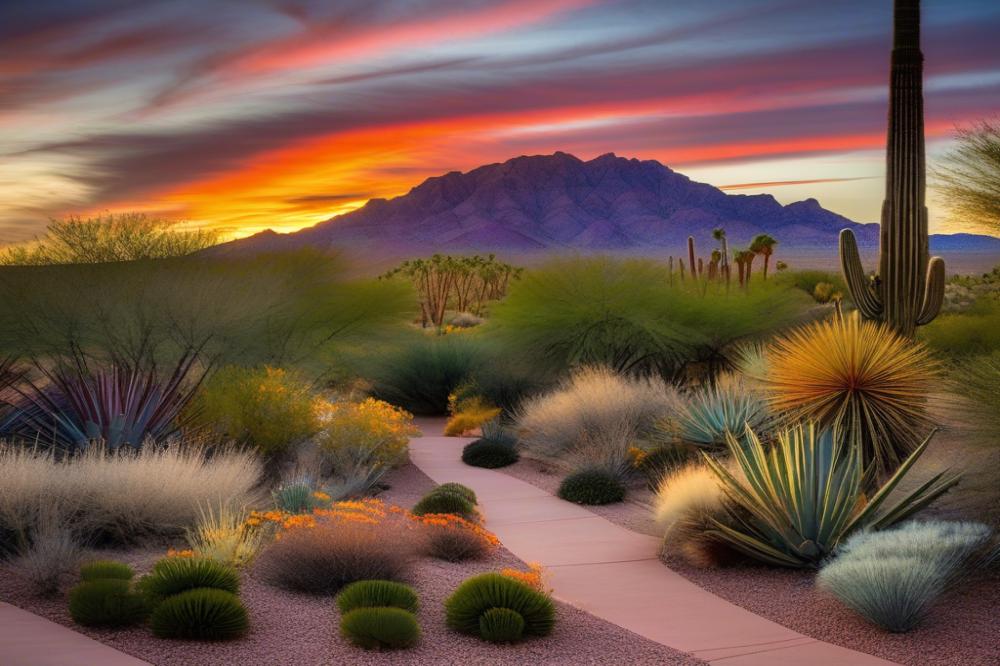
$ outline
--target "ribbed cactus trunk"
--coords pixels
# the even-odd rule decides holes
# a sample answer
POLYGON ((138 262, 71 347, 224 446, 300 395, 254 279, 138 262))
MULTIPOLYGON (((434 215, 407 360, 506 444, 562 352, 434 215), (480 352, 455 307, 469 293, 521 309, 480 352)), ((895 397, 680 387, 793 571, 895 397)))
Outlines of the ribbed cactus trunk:
POLYGON ((941 258, 928 259, 928 226, 925 199, 925 156, 922 83, 923 57, 920 47, 920 0, 896 0, 894 7, 894 26, 888 122, 886 193, 881 215, 879 272, 874 281, 868 279, 862 266, 854 234, 847 228, 840 233, 840 250, 844 274, 855 303, 865 318, 885 322, 902 335, 913 336, 916 327, 930 322, 937 316, 943 300, 945 264, 941 258))
POLYGON ((693 276, 696 280, 698 278, 695 249, 695 242, 693 236, 689 236, 687 242, 688 246, 689 266, 693 276))

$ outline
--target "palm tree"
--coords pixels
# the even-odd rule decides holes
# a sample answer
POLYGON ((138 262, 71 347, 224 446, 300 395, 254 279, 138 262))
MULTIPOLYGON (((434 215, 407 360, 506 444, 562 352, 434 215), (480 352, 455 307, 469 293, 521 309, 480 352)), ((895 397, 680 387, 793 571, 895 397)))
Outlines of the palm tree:
POLYGON ((778 244, 777 240, 767 234, 759 234, 752 239, 749 250, 756 255, 762 255, 764 259, 763 277, 765 281, 767 277, 770 258, 774 250, 774 246, 778 244))
POLYGON ((751 263, 755 255, 751 250, 736 250, 734 253, 734 260, 738 267, 738 272, 739 284, 741 287, 749 285, 751 263))

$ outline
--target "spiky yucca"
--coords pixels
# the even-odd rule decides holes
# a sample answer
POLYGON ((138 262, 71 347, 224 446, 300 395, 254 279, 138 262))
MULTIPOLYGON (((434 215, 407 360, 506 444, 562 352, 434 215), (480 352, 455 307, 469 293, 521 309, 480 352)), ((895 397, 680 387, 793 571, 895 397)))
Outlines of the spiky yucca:
POLYGON ((864 467, 874 466, 878 477, 890 475, 915 448, 930 425, 926 410, 927 396, 939 375, 939 367, 925 346, 902 337, 883 324, 861 320, 856 313, 808 325, 774 341, 768 350, 768 374, 764 379, 771 408, 795 421, 814 421, 825 427, 837 427, 862 442, 864 467))

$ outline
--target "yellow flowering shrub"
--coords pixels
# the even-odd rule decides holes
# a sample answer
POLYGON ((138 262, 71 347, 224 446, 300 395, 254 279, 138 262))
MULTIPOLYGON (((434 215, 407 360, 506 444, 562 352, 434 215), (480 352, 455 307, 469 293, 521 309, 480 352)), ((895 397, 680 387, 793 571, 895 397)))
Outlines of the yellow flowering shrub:
POLYGON ((449 399, 449 411, 451 415, 445 426, 444 435, 449 436, 459 436, 477 429, 487 422, 499 416, 502 410, 490 404, 480 397, 476 396, 459 400, 456 394, 450 394, 449 399))
POLYGON ((270 367, 250 368, 227 366, 212 375, 202 386, 190 407, 201 421, 210 426, 222 435, 244 443, 249 443, 266 455, 281 453, 312 435, 318 427, 312 391, 308 385, 283 369, 270 367))
POLYGON ((387 466, 395 466, 405 461, 410 437, 419 434, 419 430, 413 425, 412 414, 383 401, 369 398, 359 402, 321 402, 316 405, 316 416, 321 429, 316 437, 317 446, 322 450, 332 453, 349 448, 359 448, 371 453, 373 462, 387 466))

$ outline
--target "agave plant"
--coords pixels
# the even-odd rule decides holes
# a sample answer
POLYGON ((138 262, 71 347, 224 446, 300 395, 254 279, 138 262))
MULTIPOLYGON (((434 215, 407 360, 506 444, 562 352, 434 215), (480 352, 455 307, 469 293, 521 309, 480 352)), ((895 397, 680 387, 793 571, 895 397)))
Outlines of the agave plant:
POLYGON ((139 449, 146 440, 161 441, 173 435, 186 425, 189 419, 182 413, 197 388, 197 382, 187 382, 195 359, 189 356, 181 359, 169 377, 164 380, 157 372, 114 366, 105 371, 89 374, 79 369, 62 367, 53 370, 39 368, 45 381, 41 383, 26 379, 13 387, 16 397, 12 402, 13 412, 0 427, 3 433, 31 439, 41 439, 68 450, 85 449, 90 442, 101 441, 112 451, 126 445, 139 449))
POLYGON ((714 520, 711 535, 751 557, 769 564, 791 567, 815 567, 834 550, 845 537, 860 529, 879 530, 905 519, 935 500, 958 482, 959 476, 943 470, 883 510, 887 499, 926 449, 934 433, 929 435, 874 494, 867 497, 864 488, 865 474, 860 447, 835 428, 822 429, 812 422, 780 432, 776 443, 766 451, 755 433, 748 427, 742 444, 730 433, 727 437, 729 450, 744 478, 739 478, 710 456, 705 455, 706 462, 719 479, 733 508, 733 527, 714 520))
POLYGON ((939 376, 939 369, 926 347, 898 335, 885 325, 861 320, 855 312, 848 316, 811 324, 775 341, 767 351, 768 371, 764 379, 771 408, 791 421, 815 421, 825 427, 837 427, 849 436, 861 439, 864 466, 874 465, 876 478, 886 478, 911 453, 930 424, 926 411, 926 398, 939 376))
POLYGON ((727 433, 741 434, 747 425, 758 432, 767 427, 770 418, 766 403, 751 387, 738 376, 727 374, 722 376, 715 382, 678 399, 676 409, 671 424, 660 426, 660 434, 674 434, 681 440, 701 447, 721 449, 726 446, 727 433))

